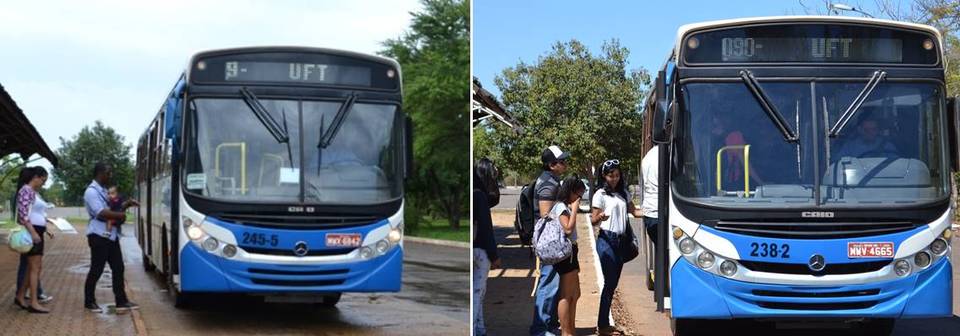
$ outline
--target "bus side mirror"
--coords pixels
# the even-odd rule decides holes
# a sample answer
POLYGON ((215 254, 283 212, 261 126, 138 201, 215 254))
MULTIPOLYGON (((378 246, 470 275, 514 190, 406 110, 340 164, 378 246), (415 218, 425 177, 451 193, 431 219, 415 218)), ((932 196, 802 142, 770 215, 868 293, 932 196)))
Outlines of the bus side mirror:
POLYGON ((181 105, 185 83, 184 79, 181 76, 181 78, 174 87, 164 105, 164 137, 167 139, 174 139, 179 137, 180 126, 181 122, 182 110, 181 105))
POLYGON ((411 177, 414 171, 414 156, 413 133, 413 123, 412 119, 408 115, 405 119, 404 138, 405 153, 404 164, 405 162, 404 177, 405 179, 411 177))
POLYGON ((960 142, 960 116, 960 105, 957 97, 947 98, 947 118, 949 149, 949 153, 951 166, 951 170, 955 172, 960 172, 960 142))
POLYGON ((654 143, 661 144, 669 142, 670 134, 670 128, 672 121, 670 120, 671 104, 668 104, 666 92, 667 88, 666 81, 666 72, 662 69, 658 74, 655 85, 655 106, 653 113, 652 137, 654 143))

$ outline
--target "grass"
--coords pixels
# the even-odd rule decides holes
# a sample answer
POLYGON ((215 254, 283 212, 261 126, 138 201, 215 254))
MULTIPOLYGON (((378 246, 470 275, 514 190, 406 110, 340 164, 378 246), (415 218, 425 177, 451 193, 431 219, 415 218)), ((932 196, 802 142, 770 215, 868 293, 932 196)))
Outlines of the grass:
POLYGON ((407 230, 407 235, 418 237, 453 241, 466 242, 470 241, 470 225, 467 219, 461 220, 459 229, 452 229, 446 219, 426 218, 419 223, 415 230, 407 230))

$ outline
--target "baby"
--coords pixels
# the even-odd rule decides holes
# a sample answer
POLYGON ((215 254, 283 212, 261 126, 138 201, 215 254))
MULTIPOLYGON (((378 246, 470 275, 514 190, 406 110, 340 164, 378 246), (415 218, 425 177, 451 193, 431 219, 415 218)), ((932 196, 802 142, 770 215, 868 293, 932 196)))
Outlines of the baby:
MULTIPOLYGON (((108 205, 111 211, 124 212, 124 200, 119 194, 118 190, 116 186, 111 186, 108 190, 108 205)), ((110 233, 115 225, 118 229, 118 235, 119 233, 119 226, 124 222, 118 222, 114 220, 108 220, 106 227, 106 232, 110 233)))

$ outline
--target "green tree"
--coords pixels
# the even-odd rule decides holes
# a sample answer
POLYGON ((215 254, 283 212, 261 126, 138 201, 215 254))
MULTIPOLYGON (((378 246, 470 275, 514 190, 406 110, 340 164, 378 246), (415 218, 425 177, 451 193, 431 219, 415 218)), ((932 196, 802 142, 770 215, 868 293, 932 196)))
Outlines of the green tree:
POLYGON ((86 126, 70 140, 60 138, 61 146, 57 151, 61 167, 53 171, 55 179, 63 184, 64 188, 62 201, 68 205, 77 205, 82 204, 82 196, 85 189, 92 179, 93 168, 96 162, 102 161, 110 164, 113 168, 113 182, 118 186, 121 193, 130 193, 133 189, 134 168, 130 155, 130 146, 124 143, 124 138, 113 129, 98 121, 92 127, 86 126))
POLYGON ((385 41, 381 54, 395 59, 402 65, 404 92, 404 109, 412 118, 415 128, 414 136, 415 172, 407 184, 408 196, 406 209, 416 223, 423 211, 440 214, 447 219, 453 228, 458 228, 460 220, 467 211, 469 162, 467 154, 470 140, 467 116, 469 115, 468 86, 470 82, 469 71, 469 2, 460 0, 422 0, 423 10, 417 13, 411 13, 413 17, 410 29, 398 38, 385 41))
POLYGON ((588 177, 592 168, 606 158, 615 157, 626 161, 627 167, 635 167, 641 157, 641 105, 649 86, 650 79, 646 69, 627 70, 628 49, 615 40, 603 43, 600 55, 594 55, 580 41, 572 40, 565 43, 558 42, 534 64, 521 63, 506 69, 494 79, 502 94, 502 102, 506 109, 523 127, 523 133, 517 133, 498 123, 486 126, 491 128, 474 131, 482 135, 482 146, 475 146, 475 157, 488 156, 499 159, 498 166, 530 177, 541 169, 540 157, 543 149, 554 143, 572 154, 571 165, 572 171, 588 177))

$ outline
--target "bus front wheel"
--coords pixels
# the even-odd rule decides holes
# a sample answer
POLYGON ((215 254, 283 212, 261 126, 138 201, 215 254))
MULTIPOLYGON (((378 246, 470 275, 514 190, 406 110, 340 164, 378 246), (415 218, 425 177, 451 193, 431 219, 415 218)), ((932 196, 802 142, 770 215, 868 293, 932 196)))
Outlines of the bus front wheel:
POLYGON ((331 308, 335 307, 340 300, 343 293, 337 293, 329 295, 323 297, 320 302, 316 303, 315 305, 320 308, 331 308))

